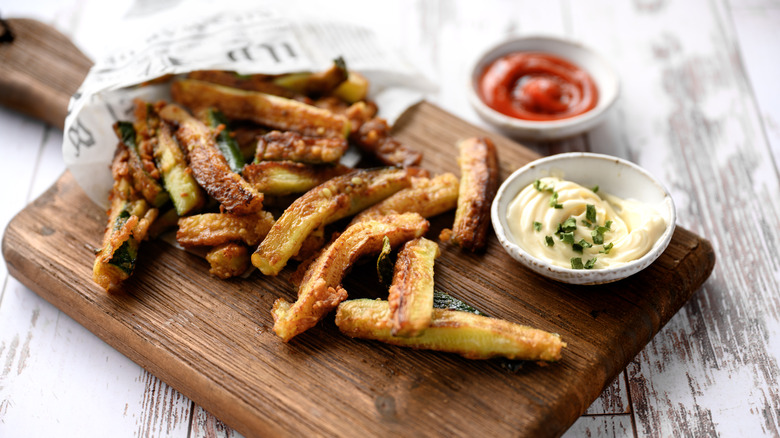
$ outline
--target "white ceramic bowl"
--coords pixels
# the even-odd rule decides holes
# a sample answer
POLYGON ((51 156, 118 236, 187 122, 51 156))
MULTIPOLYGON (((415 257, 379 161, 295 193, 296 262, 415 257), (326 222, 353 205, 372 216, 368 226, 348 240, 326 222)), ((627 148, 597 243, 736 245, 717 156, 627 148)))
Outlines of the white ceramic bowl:
POLYGON ((508 40, 491 47, 474 62, 468 84, 468 94, 471 104, 482 118, 511 137, 534 140, 551 140, 565 138, 587 131, 603 121, 608 111, 613 105, 619 94, 619 79, 612 67, 599 55, 591 50, 575 42, 553 37, 539 36, 527 36, 508 40), (487 65, 501 56, 518 51, 547 53, 559 56, 587 71, 595 82, 599 93, 597 105, 592 109, 581 115, 561 120, 547 121, 533 121, 517 119, 503 114, 487 106, 477 94, 477 85, 479 78, 487 65))
POLYGON ((589 153, 564 153, 536 160, 517 170, 502 183, 492 204, 491 213, 492 225, 501 244, 511 256, 530 269, 549 278, 571 284, 601 284, 619 280, 634 274, 647 267, 661 255, 668 245, 675 229, 676 211, 672 198, 662 184, 646 171, 633 163, 613 156, 589 153), (606 193, 625 199, 634 199, 654 208, 664 217, 667 225, 665 230, 649 252, 639 259, 620 266, 602 269, 575 269, 559 267, 531 255, 515 242, 507 223, 507 211, 510 203, 521 190, 536 180, 547 176, 557 176, 580 184, 585 187, 599 186, 599 193, 606 193))

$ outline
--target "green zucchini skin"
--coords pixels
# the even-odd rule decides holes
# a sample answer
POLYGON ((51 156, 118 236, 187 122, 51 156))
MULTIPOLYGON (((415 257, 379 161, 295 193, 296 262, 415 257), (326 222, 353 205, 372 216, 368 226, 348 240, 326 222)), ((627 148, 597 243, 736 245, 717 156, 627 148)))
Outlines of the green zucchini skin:
POLYGON ((169 194, 178 216, 184 216, 200 209, 207 202, 203 191, 197 183, 188 167, 186 160, 168 125, 163 125, 159 131, 154 153, 157 166, 161 173, 165 188, 169 194))
MULTIPOLYGON (((117 248, 115 248, 108 263, 117 267, 129 277, 134 270, 138 253, 139 242, 131 236, 126 240, 117 248)), ((129 204, 124 200, 124 206, 114 222, 113 229, 115 233, 123 227, 131 215, 128 208, 129 204)))
POLYGON ((226 118, 222 112, 212 107, 205 111, 206 125, 212 128, 217 128, 221 125, 223 126, 216 138, 217 147, 226 159, 229 166, 232 171, 239 174, 241 173, 246 163, 241 150, 236 140, 232 136, 228 127, 228 123, 226 118))

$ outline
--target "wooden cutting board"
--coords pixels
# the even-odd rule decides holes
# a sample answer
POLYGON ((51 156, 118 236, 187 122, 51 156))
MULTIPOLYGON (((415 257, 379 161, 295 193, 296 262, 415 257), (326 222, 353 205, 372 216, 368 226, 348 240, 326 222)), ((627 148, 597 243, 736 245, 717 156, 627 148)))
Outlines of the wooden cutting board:
MULTIPOLYGON (((704 282, 715 264, 711 243, 679 227, 665 253, 649 268, 626 280, 602 286, 571 286, 541 278, 509 258, 492 234, 485 254, 475 255, 444 245, 436 266, 436 286, 493 316, 559 333, 568 344, 560 362, 544 366, 527 362, 518 372, 509 372, 496 361, 473 361, 449 354, 412 350, 341 336, 331 317, 285 345, 272 332, 271 304, 278 296, 294 301, 297 290, 289 284, 290 266, 277 277, 265 277, 256 272, 249 278, 224 281, 210 277, 206 261, 160 241, 145 242, 136 272, 120 294, 108 295, 91 281, 91 267, 105 222, 105 212, 92 204, 67 171, 53 187, 18 214, 7 227, 2 248, 10 273, 109 344, 246 436, 376 435, 553 436, 562 434, 704 282)), ((395 127, 397 138, 426 152, 422 166, 434 172, 457 172, 455 142, 470 135, 492 136, 499 150, 502 178, 538 156, 521 145, 468 124, 430 104, 423 103, 410 110, 395 127)), ((356 267, 343 284, 352 297, 381 297, 372 263, 356 267)), ((432 219, 431 238, 453 221, 451 214, 432 219)))

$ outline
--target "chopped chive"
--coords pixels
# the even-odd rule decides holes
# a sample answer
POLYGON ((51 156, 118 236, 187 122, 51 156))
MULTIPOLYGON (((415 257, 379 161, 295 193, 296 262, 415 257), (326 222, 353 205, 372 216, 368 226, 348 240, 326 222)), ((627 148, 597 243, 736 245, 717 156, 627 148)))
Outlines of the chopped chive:
POLYGON ((587 269, 593 269, 595 264, 597 260, 597 258, 591 258, 585 263, 584 268, 587 269))
POLYGON ((603 233, 599 233, 598 230, 594 230, 590 232, 593 240, 594 245, 595 244, 603 244, 604 242, 604 238, 603 233))
POLYGON ((593 191, 591 192, 597 193, 599 191, 599 187, 600 186, 596 185, 591 189, 593 191))
POLYGON ((535 231, 541 231, 542 227, 542 223, 537 221, 534 221, 533 223, 533 227, 535 231))
POLYGON ((557 201, 559 196, 557 192, 553 192, 553 193, 550 200, 549 205, 552 208, 560 208, 556 206, 559 205, 557 201))
POLYGON ((593 225, 590 221, 586 220, 581 220, 581 223, 585 226, 589 228, 591 228, 593 225))
POLYGON ((596 222, 597 218, 595 205, 590 204, 586 204, 586 219, 591 222, 596 222))
POLYGON ((593 246, 589 241, 588 243, 585 239, 581 239, 578 243, 579 246, 583 248, 589 248, 593 246))
POLYGON ((537 179, 537 180, 534 181, 533 186, 537 191, 543 191, 542 185, 541 181, 537 179))
POLYGON ((559 203, 556 203, 553 207, 553 208, 558 209, 562 209, 563 207, 563 205, 559 203))
POLYGON ((564 232, 566 233, 561 233, 561 237, 560 237, 563 242, 563 243, 570 244, 574 244, 574 233, 572 232, 564 232))
POLYGON ((603 246, 603 249, 599 251, 600 253, 609 254, 610 251, 613 247, 613 242, 611 242, 608 244, 603 246))
POLYGON ((553 236, 545 236, 545 241, 547 246, 551 247, 554 245, 554 241, 552 237, 553 236))
POLYGON ((573 243, 572 246, 572 250, 578 253, 583 253, 583 247, 578 243, 573 243))
POLYGON ((582 260, 580 257, 575 257, 570 259, 572 269, 583 269, 584 267, 582 260))
POLYGON ((564 232, 571 232, 575 231, 577 227, 576 224, 576 219, 572 217, 570 217, 561 224, 561 230, 564 232))
POLYGON ((612 220, 607 220, 605 224, 605 228, 606 226, 607 230, 610 230, 611 228, 611 226, 613 222, 612 220))

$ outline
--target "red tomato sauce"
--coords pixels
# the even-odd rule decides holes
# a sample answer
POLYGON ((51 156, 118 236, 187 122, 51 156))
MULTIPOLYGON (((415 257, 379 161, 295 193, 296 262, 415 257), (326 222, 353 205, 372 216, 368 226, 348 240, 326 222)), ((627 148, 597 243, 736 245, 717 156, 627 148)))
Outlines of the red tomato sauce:
POLYGON ((478 95, 491 108, 508 116, 526 120, 545 121, 569 118, 585 113, 594 107, 598 100, 598 89, 588 73, 575 65, 559 57, 550 54, 527 52, 516 52, 504 56, 494 61, 485 68, 478 81, 478 95))

